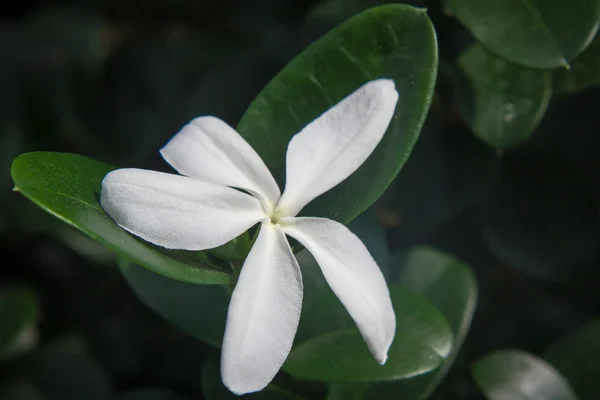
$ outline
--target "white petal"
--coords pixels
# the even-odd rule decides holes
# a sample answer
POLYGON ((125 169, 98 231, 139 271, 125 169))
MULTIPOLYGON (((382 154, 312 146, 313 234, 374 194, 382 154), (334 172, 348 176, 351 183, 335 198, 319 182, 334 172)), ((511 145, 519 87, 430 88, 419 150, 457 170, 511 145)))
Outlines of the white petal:
POLYGON ((393 117, 398 97, 393 80, 379 79, 365 84, 308 125, 292 138, 288 147, 286 165, 286 186, 278 207, 277 213, 282 216, 294 216, 310 201, 332 188, 352 174, 368 157, 380 141, 393 117))
POLYGON ((301 311, 302 297, 302 282, 300 270, 283 232, 269 223, 263 223, 259 235, 244 264, 230 302, 222 350, 221 371, 223 382, 234 393, 243 394, 261 390, 270 383, 289 354, 297 328, 301 311))
POLYGON ((220 119, 210 116, 203 116, 195 119, 181 129, 160 151, 164 159, 181 174, 199 179, 208 182, 247 190, 260 199, 269 210, 276 204, 280 196, 280 190, 270 172, 260 157, 248 143, 232 128, 220 119))
POLYGON ((321 218, 283 218, 280 223, 284 232, 297 240, 312 253, 320 267, 329 285, 345 307, 357 325, 371 352, 377 361, 382 364, 387 360, 387 353, 395 335, 396 321, 387 285, 379 268, 362 241, 343 225, 332 220, 321 218))
POLYGON ((150 242, 163 247, 175 249, 198 250, 213 248, 226 243, 239 235, 265 217, 261 204, 256 198, 232 188, 212 184, 177 175, 137 169, 119 169, 107 174, 102 183, 101 204, 104 209, 122 228, 150 242))

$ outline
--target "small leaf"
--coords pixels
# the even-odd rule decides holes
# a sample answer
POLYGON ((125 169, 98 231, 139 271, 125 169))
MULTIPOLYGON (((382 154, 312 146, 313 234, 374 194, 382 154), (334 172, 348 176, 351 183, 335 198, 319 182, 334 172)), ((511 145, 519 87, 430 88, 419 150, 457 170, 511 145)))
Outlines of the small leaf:
POLYGON ((473 378, 481 390, 485 393, 487 398, 491 400, 573 400, 577 399, 568 383, 550 364, 539 358, 525 352, 514 350, 504 350, 492 353, 477 361, 473 367, 473 378))
POLYGON ((551 73, 523 68, 507 62, 493 55, 477 45, 473 45, 462 53, 458 61, 458 67, 466 76, 466 81, 459 89, 459 109, 478 138, 499 150, 505 150, 524 141, 532 134, 546 111, 551 95, 552 86, 551 73))
POLYGON ((166 320, 196 338, 211 345, 220 348, 224 332, 229 299, 225 285, 201 285, 173 280, 121 259, 119 263, 119 269, 126 280, 141 301, 166 320))
MULTIPOLYGON (((240 397, 233 394, 224 386, 221 379, 219 362, 213 359, 207 361, 204 365, 202 371, 202 385, 204 397, 208 400, 234 400, 240 397)), ((274 381, 260 392, 245 395, 244 398, 255 400, 303 400, 304 398, 279 387, 274 381)))
POLYGON ((379 145, 362 166, 342 183, 313 201, 300 214, 325 217, 346 223, 362 212, 377 199, 391 182, 407 159, 421 129, 430 104, 437 72, 437 47, 434 29, 424 10, 405 5, 395 4, 370 9, 352 18, 314 43, 288 64, 261 92, 246 112, 238 126, 238 130, 259 154, 273 173, 281 186, 285 175, 285 162, 286 148, 291 137, 325 111, 366 82, 383 77, 394 79, 400 98, 391 124, 379 145))
POLYGON ((121 256, 165 276, 182 281, 207 284, 228 283, 229 277, 226 272, 218 269, 213 265, 208 264, 206 255, 200 252, 173 251, 158 247, 138 239, 121 228, 104 212, 99 203, 99 197, 102 180, 106 174, 116 168, 82 156, 63 153, 36 152, 23 154, 15 159, 10 171, 15 185, 15 189, 46 211, 102 243, 121 256))
POLYGON ((401 285, 423 296, 445 316, 454 334, 454 343, 450 355, 441 367, 427 374, 398 382, 372 385, 368 392, 366 399, 380 400, 401 398, 412 399, 427 399, 452 366, 454 360, 468 332, 475 309, 477 297, 477 288, 474 275, 466 265, 443 253, 429 247, 417 247, 406 256, 406 263, 402 271, 399 281, 401 285))
POLYGON ((397 286, 390 286, 390 292, 396 315, 397 325, 394 341, 389 352, 389 358, 385 365, 381 366, 373 358, 359 332, 355 329, 328 333, 306 341, 293 349, 283 367, 287 372, 298 378, 327 382, 365 382, 392 381, 422 374, 437 368, 450 353, 452 345, 452 333, 444 317, 423 298, 397 286))
POLYGON ((596 86, 600 84, 600 34, 596 36, 587 49, 578 57, 572 62, 570 70, 562 69, 554 71, 553 78, 555 92, 562 93, 575 93, 596 86))
POLYGON ((446 0, 447 11, 454 16, 469 29, 473 36, 491 51, 510 62, 533 68, 550 69, 568 66, 570 61, 583 51, 590 41, 598 26, 598 18, 600 10, 600 3, 596 0, 580 0, 575 2, 557 1, 510 0, 494 1, 467 0, 446 0))
POLYGON ((4 357, 19 350, 19 338, 24 334, 36 323, 39 316, 38 306, 35 294, 31 289, 24 287, 16 287, 12 288, 4 288, 0 289, 0 357, 4 357))
POLYGON ((598 379, 600 375, 600 319, 594 319, 560 340, 550 347, 544 357, 558 369, 570 383, 577 394, 580 400, 596 400, 600 391, 600 380, 598 379))

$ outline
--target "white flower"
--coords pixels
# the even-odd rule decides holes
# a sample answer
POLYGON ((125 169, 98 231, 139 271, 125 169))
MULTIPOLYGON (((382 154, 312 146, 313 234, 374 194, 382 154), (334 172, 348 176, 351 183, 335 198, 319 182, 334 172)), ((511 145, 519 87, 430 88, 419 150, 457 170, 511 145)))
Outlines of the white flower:
POLYGON ((249 144, 233 129, 217 118, 208 116, 194 119, 169 141, 161 151, 162 157, 182 175, 135 169, 122 169, 111 172, 102 181, 101 206, 122 228, 156 245, 172 249, 205 250, 225 244, 256 224, 261 223, 259 235, 244 263, 230 302, 222 350, 221 371, 224 384, 234 393, 241 394, 262 390, 272 380, 289 354, 299 321, 303 294, 302 280, 298 264, 286 239, 286 235, 293 237, 313 254, 330 286, 354 320, 374 357, 381 364, 385 363, 395 333, 396 321, 387 286, 380 270, 362 242, 342 224, 325 218, 295 217, 304 206, 351 175, 370 155, 382 138, 393 116, 398 97, 393 80, 381 79, 365 84, 308 125, 291 139, 287 150, 286 183, 283 195, 265 164, 249 144))

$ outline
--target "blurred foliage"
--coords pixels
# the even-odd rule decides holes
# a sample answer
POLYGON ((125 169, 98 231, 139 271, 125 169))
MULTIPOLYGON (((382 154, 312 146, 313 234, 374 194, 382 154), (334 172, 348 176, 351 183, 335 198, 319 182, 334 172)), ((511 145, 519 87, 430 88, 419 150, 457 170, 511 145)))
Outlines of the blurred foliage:
MULTIPOLYGON (((260 90, 300 51, 335 26, 366 8, 396 2, 379 0, 249 0, 55 1, 39 0, 20 3, 0 18, 0 162, 5 172, 0 178, 0 229, 2 249, 7 256, 0 273, 0 399, 126 399, 163 400, 227 398, 218 378, 218 349, 228 290, 221 286, 209 287, 220 294, 196 293, 192 284, 171 281, 173 288, 158 282, 167 279, 134 265, 117 267, 114 255, 13 192, 9 171, 15 156, 28 151, 62 151, 88 156, 107 164, 167 170, 157 151, 188 119, 210 113, 235 126, 260 90)), ((446 366, 410 380, 380 384, 329 385, 296 379, 284 372, 256 399, 385 399, 389 398, 480 399, 493 387, 512 391, 525 376, 533 387, 560 385, 564 398, 597 399, 600 370, 598 349, 600 302, 595 282, 600 278, 600 127, 599 105, 598 1, 570 2, 534 1, 418 0, 405 2, 425 9, 437 32, 440 67, 432 105, 418 142, 394 183, 353 227, 379 262, 389 282, 402 285, 444 317, 455 336, 446 366), (514 373, 516 368, 527 368, 530 373, 514 373)), ((300 253, 306 291, 298 344, 316 334, 329 335, 352 324, 324 286, 322 276, 305 251, 300 253)), ((220 266, 233 249, 222 249, 209 258, 220 266)), ((536 394, 533 399, 560 398, 536 394)))

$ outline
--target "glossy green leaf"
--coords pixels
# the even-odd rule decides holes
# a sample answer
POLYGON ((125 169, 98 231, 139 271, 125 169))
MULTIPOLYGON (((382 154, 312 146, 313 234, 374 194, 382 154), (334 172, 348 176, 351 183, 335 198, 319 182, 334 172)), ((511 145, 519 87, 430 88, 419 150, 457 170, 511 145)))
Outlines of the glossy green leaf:
POLYGON ((19 339, 30 327, 36 323, 39 316, 38 304, 35 294, 31 289, 24 287, 9 287, 0 289, 0 357, 6 356, 19 350, 19 339))
POLYGON ((441 367, 427 374, 398 382, 376 385, 372 385, 367 394, 366 399, 380 400, 401 398, 412 399, 427 399, 452 366, 454 360, 469 330, 477 299, 477 289, 475 277, 469 268, 463 263, 446 254, 429 247, 417 247, 406 256, 406 261, 399 280, 401 285, 423 296, 445 316, 454 334, 454 342, 451 353, 441 367))
POLYGON ((551 73, 519 67, 495 56, 478 45, 473 45, 462 53, 458 60, 458 67, 465 76, 459 89, 459 109, 478 138, 499 150, 504 150, 523 142, 532 134, 546 111, 552 90, 551 73))
POLYGON ((294 59, 266 86, 249 108, 238 125, 238 130, 260 155, 271 170, 282 187, 285 174, 285 157, 287 145, 291 137, 314 119, 367 81, 383 77, 394 79, 400 97, 393 121, 381 142, 364 164, 346 180, 311 203, 302 211, 302 215, 327 217, 342 222, 348 222, 363 211, 377 199, 391 182, 407 159, 423 124, 432 96, 437 70, 437 47, 434 29, 424 10, 398 4, 374 8, 357 15, 319 39, 294 59))
POLYGON ((596 36, 587 49, 578 57, 572 62, 570 70, 562 69, 554 71, 553 76, 553 80, 555 92, 562 93, 571 93, 578 92, 596 86, 600 85, 600 34, 596 36))
POLYGON ((455 343, 461 344, 469 329, 477 299, 477 286, 475 277, 470 269, 465 264, 449 255, 429 247, 417 247, 408 254, 406 263, 401 273, 399 281, 401 285, 423 296, 445 316, 455 335, 455 343))
POLYGON ((160 274, 182 281, 207 284, 229 283, 228 273, 207 262, 206 255, 200 252, 172 251, 155 246, 141 240, 128 233, 115 224, 111 218, 103 211, 99 203, 99 194, 103 177, 115 167, 110 166, 79 155, 60 153, 37 152, 20 155, 13 163, 11 171, 16 190, 49 213, 80 230, 109 248, 121 256, 160 274))
POLYGON ((567 382, 550 364, 539 358, 525 352, 514 350, 504 350, 492 353, 477 361, 473 366, 472 373, 476 383, 489 400, 576 400, 577 398, 567 382))
POLYGON ((216 347, 220 347, 224 332, 229 299, 226 286, 220 285, 203 285, 178 281, 164 277, 149 270, 123 260, 119 260, 119 268, 125 279, 142 302, 151 309, 169 322, 198 339, 216 347))
POLYGON ((549 69, 568 66, 569 62, 585 49, 597 29, 600 3, 596 0, 561 1, 543 0, 506 0, 492 1, 470 0, 446 0, 447 10, 469 29, 473 36, 491 51, 510 62, 533 68, 549 69))
POLYGON ((574 389, 580 400, 596 400, 600 391, 600 380, 598 379, 600 375, 600 319, 595 319, 561 339, 549 348, 544 357, 560 372, 564 375, 574 389))
MULTIPOLYGON (((204 397, 208 400, 232 400, 239 399, 239 396, 233 394, 224 386, 221 379, 219 362, 216 360, 209 360, 203 365, 202 376, 202 385, 204 397)), ((261 391, 243 396, 250 400, 302 400, 305 398, 278 386, 276 382, 273 382, 261 391)))
POLYGON ((116 396, 115 400, 186 400, 187 398, 173 393, 169 391, 162 389, 137 389, 124 392, 120 393, 116 396))
POLYGON ((396 315, 397 325, 394 341, 389 352, 389 358, 385 365, 381 366, 374 360, 359 332, 355 329, 327 333, 304 342, 293 349, 283 367, 287 372, 298 378, 334 383, 392 381, 422 374, 437 368, 450 353, 453 339, 450 327, 442 315, 422 297, 398 286, 390 286, 390 292, 396 315))

